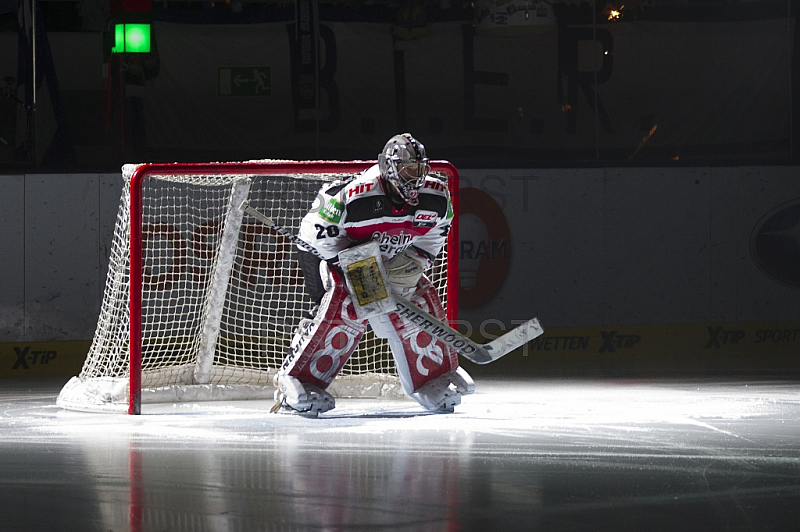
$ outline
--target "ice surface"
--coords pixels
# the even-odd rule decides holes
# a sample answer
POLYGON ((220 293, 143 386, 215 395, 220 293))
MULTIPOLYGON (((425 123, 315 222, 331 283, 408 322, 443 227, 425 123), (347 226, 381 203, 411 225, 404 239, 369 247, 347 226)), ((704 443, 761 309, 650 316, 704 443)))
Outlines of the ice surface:
POLYGON ((143 405, 143 416, 65 411, 53 402, 62 383, 0 382, 0 502, 3 530, 377 530, 617 530, 622 522, 628 530, 793 530, 800 517, 800 385, 796 382, 690 382, 507 380, 477 380, 477 393, 464 398, 454 414, 429 414, 411 400, 338 399, 337 408, 316 419, 268 413, 271 401, 143 405))

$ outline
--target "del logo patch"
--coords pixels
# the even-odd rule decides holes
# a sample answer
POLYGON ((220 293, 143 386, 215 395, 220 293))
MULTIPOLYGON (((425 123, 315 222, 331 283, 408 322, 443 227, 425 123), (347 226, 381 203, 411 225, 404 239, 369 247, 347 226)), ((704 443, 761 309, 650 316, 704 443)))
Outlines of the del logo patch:
POLYGON ((437 213, 433 211, 420 210, 415 213, 413 221, 413 227, 434 227, 437 217, 437 213))

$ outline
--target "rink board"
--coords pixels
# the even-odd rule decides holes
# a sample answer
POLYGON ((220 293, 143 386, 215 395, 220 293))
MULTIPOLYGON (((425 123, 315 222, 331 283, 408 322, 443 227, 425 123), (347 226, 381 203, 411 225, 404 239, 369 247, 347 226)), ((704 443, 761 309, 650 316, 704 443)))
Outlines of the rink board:
MULTIPOLYGON (((548 328, 544 322, 545 334, 487 367, 462 363, 478 374, 505 374, 521 376, 618 377, 699 377, 737 375, 800 376, 800 323, 796 321, 773 321, 769 322, 723 322, 680 324, 655 324, 548 328)), ((506 331, 488 329, 471 335, 476 341, 484 342, 506 331)))
POLYGON ((12 377, 17 378, 50 378, 61 377, 68 378, 79 373, 92 341, 53 341, 51 342, 34 342, 0 343, 0 378, 12 377))
MULTIPOLYGON (((796 321, 773 321, 769 322, 729 322, 568 327, 545 327, 545 334, 490 365, 477 366, 462 359, 462 364, 478 374, 505 374, 517 376, 548 376, 593 377, 616 376, 645 377, 743 375, 800 376, 800 324, 796 321)), ((90 341, 62 341, 54 342, 0 343, 0 377, 70 377, 79 373, 90 345, 90 341)), ((508 331, 489 327, 469 335, 481 344, 508 331)))

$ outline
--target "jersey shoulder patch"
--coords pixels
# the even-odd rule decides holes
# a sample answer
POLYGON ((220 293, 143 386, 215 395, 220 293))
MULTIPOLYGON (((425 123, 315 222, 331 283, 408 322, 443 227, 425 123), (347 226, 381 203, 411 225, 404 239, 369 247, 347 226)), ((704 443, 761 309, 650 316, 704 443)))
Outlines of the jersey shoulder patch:
POLYGON ((319 216, 326 221, 333 224, 338 224, 341 220, 344 210, 344 205, 335 196, 329 198, 327 202, 322 207, 319 212, 319 216))
POLYGON ((344 213, 344 204, 340 196, 341 191, 360 176, 356 175, 347 178, 327 183, 320 188, 319 197, 324 202, 319 210, 318 215, 324 220, 330 223, 335 224, 339 224, 344 213))

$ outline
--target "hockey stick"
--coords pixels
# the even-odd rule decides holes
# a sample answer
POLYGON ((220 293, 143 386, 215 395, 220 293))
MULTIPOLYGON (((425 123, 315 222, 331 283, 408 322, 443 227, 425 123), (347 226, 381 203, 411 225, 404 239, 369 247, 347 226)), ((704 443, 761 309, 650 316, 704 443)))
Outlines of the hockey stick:
MULTIPOLYGON (((474 363, 483 365, 494 361, 500 358, 539 336, 544 332, 537 318, 532 318, 514 329, 485 344, 478 344, 432 315, 401 297, 394 295, 397 305, 395 312, 417 326, 435 338, 456 350, 460 355, 474 363)), ((250 206, 246 199, 240 206, 241 210, 253 216, 306 251, 325 261, 319 252, 292 232, 276 223, 270 218, 250 206)))
POLYGON ((273 220, 254 208, 249 206, 249 202, 246 200, 241 203, 239 209, 251 215, 278 233, 287 238, 305 251, 309 252, 321 260, 327 260, 317 250, 301 239, 290 230, 278 224, 273 220))
POLYGON ((419 326, 430 335, 454 349, 465 358, 476 364, 487 364, 500 358, 544 333, 537 318, 532 318, 514 329, 485 344, 478 344, 420 308, 395 294, 397 305, 396 311, 398 315, 419 326))

